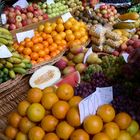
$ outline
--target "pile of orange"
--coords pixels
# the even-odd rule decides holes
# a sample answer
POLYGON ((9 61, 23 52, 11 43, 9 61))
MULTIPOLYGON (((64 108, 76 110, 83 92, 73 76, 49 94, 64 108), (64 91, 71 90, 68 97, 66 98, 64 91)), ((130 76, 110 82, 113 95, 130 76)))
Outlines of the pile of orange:
MULTIPOLYGON (((74 90, 70 85, 66 84, 61 84, 57 89, 54 87, 49 87, 42 90, 35 88, 30 89, 27 94, 27 99, 19 103, 17 108, 17 112, 13 112, 9 115, 8 120, 8 126, 5 131, 5 135, 11 139, 20 140, 78 140, 130 140, 131 138, 130 134, 126 130, 132 122, 132 118, 126 113, 120 113, 115 116, 115 110, 111 105, 107 104, 99 107, 97 111, 97 115, 91 115, 87 116, 82 125, 80 122, 80 117, 78 107, 78 105, 82 98, 78 96, 74 96, 74 90)), ((139 140, 140 130, 138 133, 133 136, 134 140, 139 140)))

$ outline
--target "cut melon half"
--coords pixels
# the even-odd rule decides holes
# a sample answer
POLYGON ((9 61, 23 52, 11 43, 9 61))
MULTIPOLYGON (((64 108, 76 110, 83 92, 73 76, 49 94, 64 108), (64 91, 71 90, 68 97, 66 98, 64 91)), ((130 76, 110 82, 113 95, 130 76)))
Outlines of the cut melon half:
POLYGON ((59 69, 58 68, 54 66, 53 66, 48 65, 44 66, 37 70, 31 77, 29 81, 30 86, 33 87, 37 87, 41 89, 43 89, 50 86, 54 85, 60 78, 61 77, 61 73, 59 69))
POLYGON ((59 80, 55 85, 57 87, 58 87, 62 84, 66 83, 72 85, 70 86, 74 87, 78 86, 78 83, 79 85, 81 80, 80 73, 77 71, 74 72, 69 74, 59 80))

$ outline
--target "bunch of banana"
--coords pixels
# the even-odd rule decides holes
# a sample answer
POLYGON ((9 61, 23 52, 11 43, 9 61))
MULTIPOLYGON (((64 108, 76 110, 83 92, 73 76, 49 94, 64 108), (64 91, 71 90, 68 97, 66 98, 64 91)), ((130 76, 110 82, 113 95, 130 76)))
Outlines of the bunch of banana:
POLYGON ((11 52, 12 53, 12 57, 8 58, 6 58, 0 59, 0 83, 2 83, 10 79, 14 79, 16 76, 16 74, 26 74, 28 69, 30 69, 32 67, 32 63, 31 65, 30 60, 24 58, 13 49, 10 46, 9 49, 11 52))
POLYGON ((11 32, 6 29, 1 27, 0 28, 0 46, 3 45, 8 45, 13 44, 13 38, 11 33, 9 33, 11 32))

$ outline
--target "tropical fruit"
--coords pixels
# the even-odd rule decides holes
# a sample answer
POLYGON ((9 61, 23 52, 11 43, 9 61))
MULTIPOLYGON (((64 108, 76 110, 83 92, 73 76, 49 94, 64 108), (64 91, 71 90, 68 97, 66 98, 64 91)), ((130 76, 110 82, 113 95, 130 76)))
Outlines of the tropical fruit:
POLYGON ((93 137, 93 139, 91 140, 111 140, 109 136, 106 134, 102 132, 97 134, 93 137))
POLYGON ((79 72, 77 71, 74 72, 69 74, 64 77, 58 81, 55 85, 58 87, 62 84, 65 83, 69 84, 73 87, 75 87, 79 84, 81 79, 80 76, 79 72))
POLYGON ((61 75, 61 74, 58 68, 54 66, 50 66, 48 65, 43 67, 42 67, 35 72, 31 77, 29 81, 31 87, 37 87, 41 89, 43 89, 50 86, 54 84, 60 79, 61 75))

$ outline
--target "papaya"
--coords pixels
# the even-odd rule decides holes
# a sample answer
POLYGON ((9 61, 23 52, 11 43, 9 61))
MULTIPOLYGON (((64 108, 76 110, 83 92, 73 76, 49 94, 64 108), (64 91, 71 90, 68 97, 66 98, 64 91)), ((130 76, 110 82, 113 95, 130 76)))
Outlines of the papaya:
POLYGON ((113 28, 118 29, 131 29, 135 28, 135 24, 130 22, 120 22, 115 24, 114 23, 113 28))
POLYGON ((139 18, 139 14, 135 12, 130 12, 132 13, 126 13, 119 16, 119 18, 121 21, 130 20, 138 20, 139 18))

